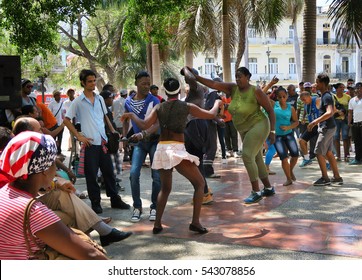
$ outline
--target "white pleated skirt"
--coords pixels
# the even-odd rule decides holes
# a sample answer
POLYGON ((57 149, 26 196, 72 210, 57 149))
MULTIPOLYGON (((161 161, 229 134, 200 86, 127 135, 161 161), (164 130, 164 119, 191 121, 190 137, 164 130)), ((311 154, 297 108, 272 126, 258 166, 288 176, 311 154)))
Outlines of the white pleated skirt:
POLYGON ((199 158, 195 156, 190 154, 186 151, 185 146, 183 142, 171 141, 160 141, 157 146, 156 151, 154 155, 152 166, 153 169, 170 169, 176 166, 184 160, 188 160, 195 163, 198 167, 199 163, 199 158))

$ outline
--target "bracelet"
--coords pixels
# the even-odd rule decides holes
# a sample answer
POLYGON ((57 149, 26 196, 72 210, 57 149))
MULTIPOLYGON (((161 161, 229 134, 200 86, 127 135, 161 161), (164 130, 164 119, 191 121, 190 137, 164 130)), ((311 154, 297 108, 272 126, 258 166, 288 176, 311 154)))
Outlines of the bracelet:
POLYGON ((272 130, 269 132, 275 134, 276 133, 275 130, 272 130))
POLYGON ((144 132, 140 132, 137 134, 141 135, 141 139, 143 139, 144 138, 143 133, 144 132))

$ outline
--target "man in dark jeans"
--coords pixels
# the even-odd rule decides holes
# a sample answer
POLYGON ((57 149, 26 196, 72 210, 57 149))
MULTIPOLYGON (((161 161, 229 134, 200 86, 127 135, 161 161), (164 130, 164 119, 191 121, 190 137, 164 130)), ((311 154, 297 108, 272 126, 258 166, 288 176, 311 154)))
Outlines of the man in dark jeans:
MULTIPOLYGON (((104 116, 107 112, 104 100, 101 96, 95 94, 94 91, 96 84, 96 76, 93 71, 83 69, 80 74, 80 81, 84 91, 80 96, 73 101, 68 110, 64 119, 64 123, 70 131, 76 138, 80 142, 85 146, 85 156, 84 167, 87 187, 89 198, 91 202, 92 209, 99 215, 103 210, 100 204, 101 199, 100 192, 100 188, 97 182, 97 173, 99 167, 104 177, 107 197, 110 197, 112 208, 129 209, 129 205, 123 202, 116 189, 116 183, 112 161, 109 153, 106 148, 107 138, 105 130, 105 120, 104 116), (71 121, 75 116, 80 123, 82 129, 82 133, 78 132, 71 121)), ((112 132, 115 132, 114 127, 112 132)))
POLYGON ((348 110, 349 110, 348 119, 348 124, 352 130, 352 136, 354 141, 355 153, 355 159, 350 162, 349 165, 362 165, 362 83, 359 81, 356 85, 356 96, 350 100, 348 110))
MULTIPOLYGON (((202 119, 196 119, 189 115, 188 123, 185 130, 185 147, 187 152, 198 157, 200 161, 200 163, 198 167, 205 180, 203 203, 202 204, 204 205, 213 203, 213 195, 208 186, 207 182, 205 178, 205 173, 203 161, 203 157, 206 151, 207 144, 208 138, 208 128, 207 121, 202 119)), ((192 72, 185 66, 180 73, 185 76, 185 82, 189 85, 190 89, 185 101, 189 103, 195 104, 201 108, 205 108, 205 101, 204 97, 208 90, 207 88, 197 82, 193 73, 198 74, 196 69, 192 68, 192 72)))

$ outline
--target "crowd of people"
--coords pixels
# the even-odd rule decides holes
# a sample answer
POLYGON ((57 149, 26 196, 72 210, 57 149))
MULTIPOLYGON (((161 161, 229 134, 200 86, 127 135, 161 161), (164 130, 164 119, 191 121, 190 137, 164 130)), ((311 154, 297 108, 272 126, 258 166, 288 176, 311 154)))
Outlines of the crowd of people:
POLYGON ((188 179, 193 187, 193 212, 189 230, 203 235, 209 231, 201 222, 202 205, 214 203, 214 195, 207 182, 209 178, 218 179, 213 167, 219 146, 222 164, 227 164, 227 158, 241 155, 250 182, 251 194, 243 200, 247 204, 258 203, 262 198, 276 195, 277 191, 268 178, 276 173, 271 171, 273 158, 279 157, 285 178, 284 186, 292 186, 297 179, 294 172, 300 157, 299 169, 318 161, 321 177, 312 184, 316 186, 334 185, 339 186, 344 184, 336 163, 343 160, 350 165, 362 165, 362 83, 348 80, 347 88, 341 82, 331 86, 328 74, 318 74, 315 83, 301 82, 297 88, 290 84, 285 88, 276 84, 280 81, 275 77, 266 86, 252 85, 250 81, 252 75, 246 67, 240 67, 235 74, 236 83, 228 83, 217 77, 210 79, 200 76, 196 69, 185 66, 180 72, 185 81, 172 77, 165 80, 162 85, 167 98, 159 96, 159 86, 151 84, 151 77, 147 71, 139 71, 135 76, 135 90, 129 92, 125 89, 119 90, 107 83, 97 95, 96 91, 96 75, 93 71, 85 69, 80 72, 79 79, 83 90, 77 98, 74 89, 67 89, 68 100, 63 101, 59 90, 53 91, 53 101, 47 106, 32 97, 32 82, 27 79, 21 79, 22 108, 4 110, 7 120, 0 128, 0 244, 0 259, 25 259, 34 258, 38 252, 50 247, 70 259, 107 259, 106 253, 80 238, 73 229, 77 229, 87 234, 94 230, 99 232, 101 247, 127 238, 133 233, 113 228, 109 224, 113 218, 99 216, 102 212, 100 177, 112 209, 130 209, 131 205, 125 203, 119 194, 118 175, 122 175, 121 161, 130 161, 130 184, 133 203, 130 221, 136 223, 140 221, 145 212, 141 196, 141 172, 148 155, 151 164, 152 188, 148 219, 154 223, 153 234, 160 234, 163 230, 162 219, 172 187, 173 168, 188 179), (81 159, 79 166, 85 177, 90 206, 82 200, 74 186, 77 172, 63 164, 62 142, 64 127, 68 129, 71 136, 67 147, 80 144, 79 155, 81 159), (118 135, 121 140, 117 152, 110 152, 110 138, 112 134, 118 135), (180 99, 182 83, 188 85, 184 100, 180 99), (354 146, 355 158, 349 156, 354 146), (332 170, 333 177, 329 178, 328 169, 332 170), (24 231, 25 223, 29 223, 28 231, 24 231), (238 136, 242 145, 240 151, 238 136))

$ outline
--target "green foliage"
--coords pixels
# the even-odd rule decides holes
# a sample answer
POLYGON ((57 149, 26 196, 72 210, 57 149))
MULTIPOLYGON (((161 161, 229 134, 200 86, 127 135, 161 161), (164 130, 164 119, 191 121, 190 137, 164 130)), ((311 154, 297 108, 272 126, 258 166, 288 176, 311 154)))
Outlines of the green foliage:
POLYGON ((349 45, 354 37, 356 42, 360 45, 362 41, 362 8, 360 0, 334 0, 331 4, 328 11, 328 15, 333 21, 334 19, 333 27, 336 31, 336 35, 338 39, 345 41, 349 45))
POLYGON ((78 1, 68 0, 3 0, 0 3, 0 27, 4 28, 10 32, 10 42, 17 46, 19 53, 28 53, 34 55, 41 53, 45 54, 47 50, 52 52, 56 52, 58 48, 56 43, 57 35, 57 26, 60 21, 68 22, 72 22, 79 13, 93 14, 98 0, 80 0, 78 1))
POLYGON ((127 20, 125 26, 125 40, 131 43, 133 43, 137 41, 139 37, 142 38, 148 42, 157 43, 167 45, 169 39, 175 34, 180 17, 180 15, 187 5, 195 1, 189 0, 182 1, 176 0, 151 0, 147 1, 141 0, 130 0, 128 3, 128 9, 127 20))

